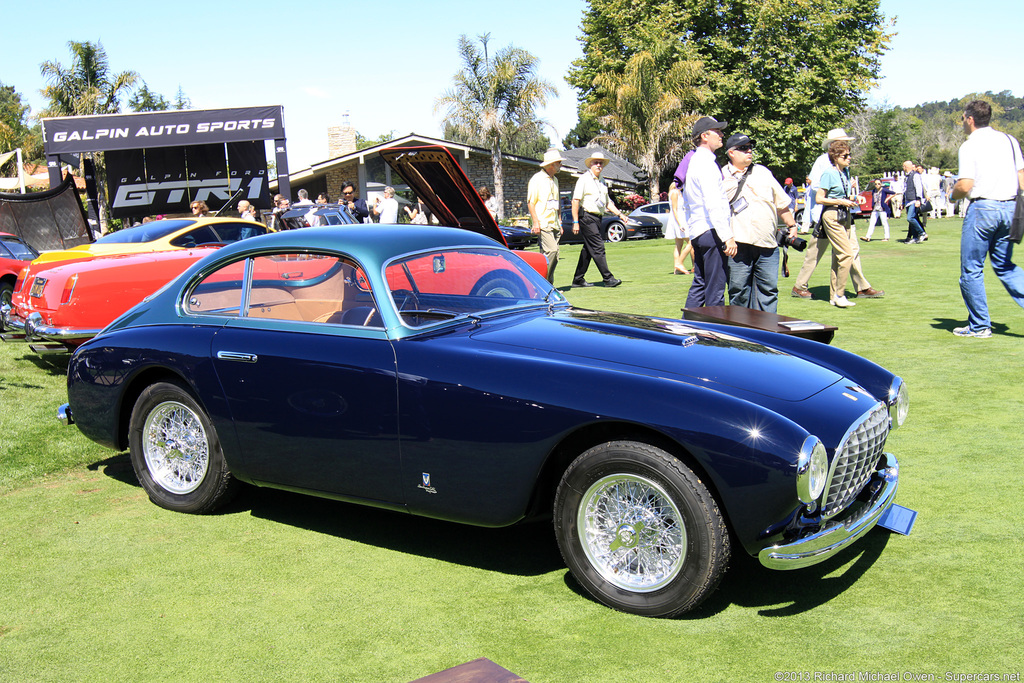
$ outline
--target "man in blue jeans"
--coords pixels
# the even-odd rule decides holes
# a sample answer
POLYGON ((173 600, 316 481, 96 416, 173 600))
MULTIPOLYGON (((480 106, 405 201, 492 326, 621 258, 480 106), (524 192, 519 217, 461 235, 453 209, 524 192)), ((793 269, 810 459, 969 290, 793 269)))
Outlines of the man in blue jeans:
POLYGON ((903 169, 906 174, 905 179, 905 187, 903 195, 903 205, 906 210, 908 225, 907 239, 901 241, 907 244, 921 243, 928 239, 919 217, 921 202, 925 195, 921 175, 915 171, 915 165, 908 160, 903 163, 903 169))
POLYGON ((797 226, 790 207, 790 196, 767 167, 753 163, 754 141, 745 134, 737 133, 729 137, 725 145, 729 161, 724 168, 723 188, 731 208, 731 222, 738 253, 729 257, 728 286, 730 305, 777 313, 780 250, 776 233, 779 217, 786 224, 791 239, 796 237, 797 226))
POLYGON ((963 116, 963 128, 968 137, 959 149, 959 178, 950 194, 953 201, 967 197, 971 201, 963 223, 961 241, 961 274, 959 282, 963 298, 968 310, 968 325, 952 330, 955 335, 963 337, 990 338, 992 333, 984 283, 984 264, 986 253, 990 257, 993 270, 1015 302, 1024 309, 1024 271, 1012 262, 1013 244, 1007 239, 1015 207, 1015 199, 1019 188, 1024 188, 1024 160, 1017 139, 990 128, 991 106, 986 101, 974 100, 966 106, 963 116))

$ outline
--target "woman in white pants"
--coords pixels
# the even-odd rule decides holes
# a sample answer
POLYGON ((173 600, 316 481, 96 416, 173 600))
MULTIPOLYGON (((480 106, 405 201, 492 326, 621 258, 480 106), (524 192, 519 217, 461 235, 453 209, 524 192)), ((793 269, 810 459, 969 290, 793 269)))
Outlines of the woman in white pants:
POLYGON ((873 183, 872 192, 872 210, 867 231, 861 241, 870 242, 873 234, 876 223, 880 220, 883 227, 884 235, 883 241, 889 241, 889 233, 888 212, 891 211, 889 201, 894 194, 887 186, 884 186, 880 180, 876 179, 873 183))

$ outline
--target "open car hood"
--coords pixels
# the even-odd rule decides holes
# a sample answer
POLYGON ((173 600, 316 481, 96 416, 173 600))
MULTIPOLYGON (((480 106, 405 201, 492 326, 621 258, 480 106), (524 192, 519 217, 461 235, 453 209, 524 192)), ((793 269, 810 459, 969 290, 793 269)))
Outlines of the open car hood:
POLYGON ((438 146, 398 147, 382 150, 379 154, 402 177, 418 198, 426 204, 442 225, 466 229, 489 237, 506 246, 506 242, 495 220, 462 169, 448 149, 438 146))

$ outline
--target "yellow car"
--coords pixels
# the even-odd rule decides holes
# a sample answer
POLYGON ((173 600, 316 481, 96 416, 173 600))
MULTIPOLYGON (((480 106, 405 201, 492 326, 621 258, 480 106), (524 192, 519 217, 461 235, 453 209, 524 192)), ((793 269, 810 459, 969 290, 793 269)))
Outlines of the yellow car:
POLYGON ((265 234, 268 230, 263 224, 235 218, 181 218, 153 221, 142 225, 124 229, 105 235, 94 242, 77 246, 69 249, 43 252, 32 263, 36 264, 102 256, 183 249, 204 245, 232 243, 248 237, 265 234))

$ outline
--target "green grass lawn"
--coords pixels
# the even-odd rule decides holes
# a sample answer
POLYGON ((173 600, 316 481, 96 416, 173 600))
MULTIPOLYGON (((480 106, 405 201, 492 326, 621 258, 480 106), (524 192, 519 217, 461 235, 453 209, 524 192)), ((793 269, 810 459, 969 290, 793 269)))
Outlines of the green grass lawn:
MULTIPOLYGON (((224 680, 253 681, 407 681, 483 656, 535 683, 593 681, 798 681, 865 672, 953 679, 946 674, 1019 673, 1024 667, 1022 472, 1022 341, 1024 316, 990 271, 986 278, 995 335, 987 340, 954 338, 950 330, 967 319, 957 283, 960 221, 947 219, 929 223, 927 244, 862 243, 862 261, 871 284, 887 294, 843 311, 828 305, 828 260, 810 280, 815 301, 788 296, 802 256, 794 254, 790 278, 780 280, 782 314, 839 325, 833 344, 872 359, 907 379, 911 398, 910 419, 887 443, 902 463, 898 502, 920 513, 908 538, 875 529, 855 547, 819 566, 792 572, 770 572, 746 557, 736 557, 721 587, 701 609, 679 620, 654 620, 614 612, 588 598, 563 567, 548 524, 493 530, 472 528, 275 491, 248 489, 221 514, 201 517, 171 513, 151 505, 136 481, 126 455, 103 449, 55 421, 55 407, 65 400, 65 360, 35 358, 21 345, 0 344, 0 681, 224 680)), ((691 277, 673 275, 669 240, 609 245, 609 263, 623 286, 565 290, 572 303, 584 307, 678 317, 691 277)), ((568 286, 580 247, 564 247, 556 285, 568 286)))

